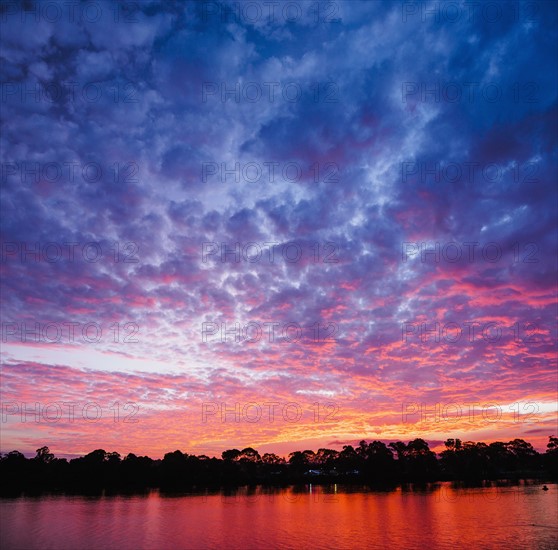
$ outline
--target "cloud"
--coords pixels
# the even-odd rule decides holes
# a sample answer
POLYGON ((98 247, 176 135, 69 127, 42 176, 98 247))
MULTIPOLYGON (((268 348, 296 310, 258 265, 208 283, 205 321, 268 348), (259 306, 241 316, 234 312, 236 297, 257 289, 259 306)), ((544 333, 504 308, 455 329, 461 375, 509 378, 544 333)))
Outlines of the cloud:
MULTIPOLYGON (((3 344, 11 361, 36 362, 33 378, 50 395, 68 399, 60 369, 66 356, 95 354, 119 365, 109 377, 105 364, 87 374, 117 393, 129 383, 146 386, 129 398, 155 405, 167 402, 177 383, 231 399, 298 400, 301 391, 329 394, 346 414, 335 424, 252 427, 227 426, 223 442, 249 437, 260 443, 313 440, 354 440, 380 429, 382 437, 403 437, 411 431, 396 417, 404 400, 432 405, 435 399, 486 400, 508 403, 548 398, 547 388, 556 381, 554 288, 556 268, 556 146, 557 86, 555 66, 556 6, 545 2, 538 14, 511 19, 505 9, 501 20, 424 20, 390 3, 340 2, 334 18, 314 15, 309 1, 295 20, 237 17, 203 12, 191 1, 178 6, 144 1, 132 12, 101 10, 98 22, 85 15, 72 20, 65 11, 55 23, 42 16, 11 14, 2 39, 2 238, 3 344), (98 342, 83 337, 52 342, 52 331, 66 323, 95 324, 103 330, 98 342), (376 417, 368 395, 390 402, 384 417, 376 417), (137 328, 137 344, 121 341, 137 328), (145 364, 151 362, 161 371, 154 379, 145 364), (23 343, 24 323, 33 333, 23 343)), ((207 449, 216 433, 199 426, 194 414, 185 421, 196 435, 181 436, 179 415, 168 425, 173 445, 207 449)), ((163 448, 163 442, 149 443, 161 418, 154 413, 152 426, 133 430, 137 452, 163 448)), ((9 399, 31 399, 36 388, 13 372, 18 388, 9 399)), ((109 434, 92 426, 80 444, 84 448, 109 434)), ((29 450, 43 436, 35 425, 28 439, 16 439, 29 450)), ((439 440, 438 426, 415 426, 439 440)), ((502 429, 508 434, 518 427, 508 423, 502 429)), ((79 379, 77 364, 67 374, 79 379)))

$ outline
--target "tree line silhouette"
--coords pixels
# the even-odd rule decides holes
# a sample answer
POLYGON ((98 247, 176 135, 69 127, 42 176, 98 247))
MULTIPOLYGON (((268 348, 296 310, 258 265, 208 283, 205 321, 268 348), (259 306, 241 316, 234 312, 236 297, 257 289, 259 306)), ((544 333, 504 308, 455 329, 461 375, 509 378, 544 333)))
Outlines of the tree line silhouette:
POLYGON ((474 481, 505 479, 558 479, 558 438, 550 435, 546 453, 540 453, 529 443, 521 439, 487 444, 482 442, 463 442, 459 439, 445 440, 445 450, 436 455, 425 440, 418 438, 406 443, 399 441, 386 444, 382 441, 362 442, 356 447, 347 444, 341 451, 323 448, 315 452, 311 450, 297 451, 290 454, 287 460, 273 453, 261 454, 251 447, 225 450, 220 458, 211 458, 205 455, 191 455, 178 450, 165 454, 163 459, 153 459, 131 453, 123 458, 119 453, 98 449, 84 456, 69 460, 55 457, 46 446, 39 448, 35 457, 28 459, 16 450, 0 456, 0 471, 3 494, 21 491, 64 490, 96 490, 105 489, 140 490, 152 488, 176 490, 247 485, 283 485, 312 482, 317 483, 362 483, 374 485, 391 485, 404 482, 457 481, 474 481))

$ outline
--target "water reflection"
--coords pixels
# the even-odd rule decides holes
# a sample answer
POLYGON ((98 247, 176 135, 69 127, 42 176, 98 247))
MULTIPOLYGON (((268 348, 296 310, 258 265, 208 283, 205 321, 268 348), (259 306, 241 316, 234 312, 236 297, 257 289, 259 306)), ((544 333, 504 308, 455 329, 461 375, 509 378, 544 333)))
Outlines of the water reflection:
POLYGON ((420 485, 406 485, 378 490, 363 486, 319 485, 311 484, 287 487, 244 487, 220 491, 208 490, 192 493, 171 494, 154 491, 144 494, 22 497, 0 500, 0 547, 5 548, 120 548, 298 548, 306 546, 321 548, 451 548, 460 547, 483 548, 517 547, 526 548, 556 548, 557 484, 550 484, 547 493, 541 490, 542 485, 493 483, 475 487, 443 482, 420 485))

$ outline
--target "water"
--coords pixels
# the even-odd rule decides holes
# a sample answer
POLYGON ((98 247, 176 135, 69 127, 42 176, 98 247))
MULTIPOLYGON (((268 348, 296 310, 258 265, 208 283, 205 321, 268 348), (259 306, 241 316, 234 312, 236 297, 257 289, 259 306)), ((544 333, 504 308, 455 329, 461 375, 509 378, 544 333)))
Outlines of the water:
POLYGON ((558 484, 548 484, 549 491, 542 491, 540 485, 462 489, 453 487, 447 482, 425 489, 398 488, 392 491, 380 492, 353 488, 308 486, 284 489, 257 488, 253 490, 242 489, 233 494, 196 494, 168 496, 155 492, 139 496, 103 496, 99 497, 67 496, 22 497, 0 500, 0 546, 3 550, 14 549, 177 549, 228 548, 240 549, 263 548, 336 548, 445 549, 466 548, 471 550, 490 548, 558 549, 558 484))

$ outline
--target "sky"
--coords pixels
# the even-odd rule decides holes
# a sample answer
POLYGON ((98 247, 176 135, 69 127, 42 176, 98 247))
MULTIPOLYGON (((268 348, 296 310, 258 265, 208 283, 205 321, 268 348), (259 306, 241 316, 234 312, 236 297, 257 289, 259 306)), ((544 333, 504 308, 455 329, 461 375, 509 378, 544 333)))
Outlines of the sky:
POLYGON ((357 445, 360 440, 405 441, 421 436, 437 451, 447 438, 488 442, 523 438, 544 452, 549 435, 558 435, 556 333, 558 2, 415 2, 385 1, 167 2, 143 0, 136 2, 2 2, 0 14, 1 126, 1 453, 16 449, 31 457, 45 444, 58 456, 76 457, 96 449, 160 457, 172 450, 218 457, 223 449, 251 447, 285 456, 296 450, 357 445))

